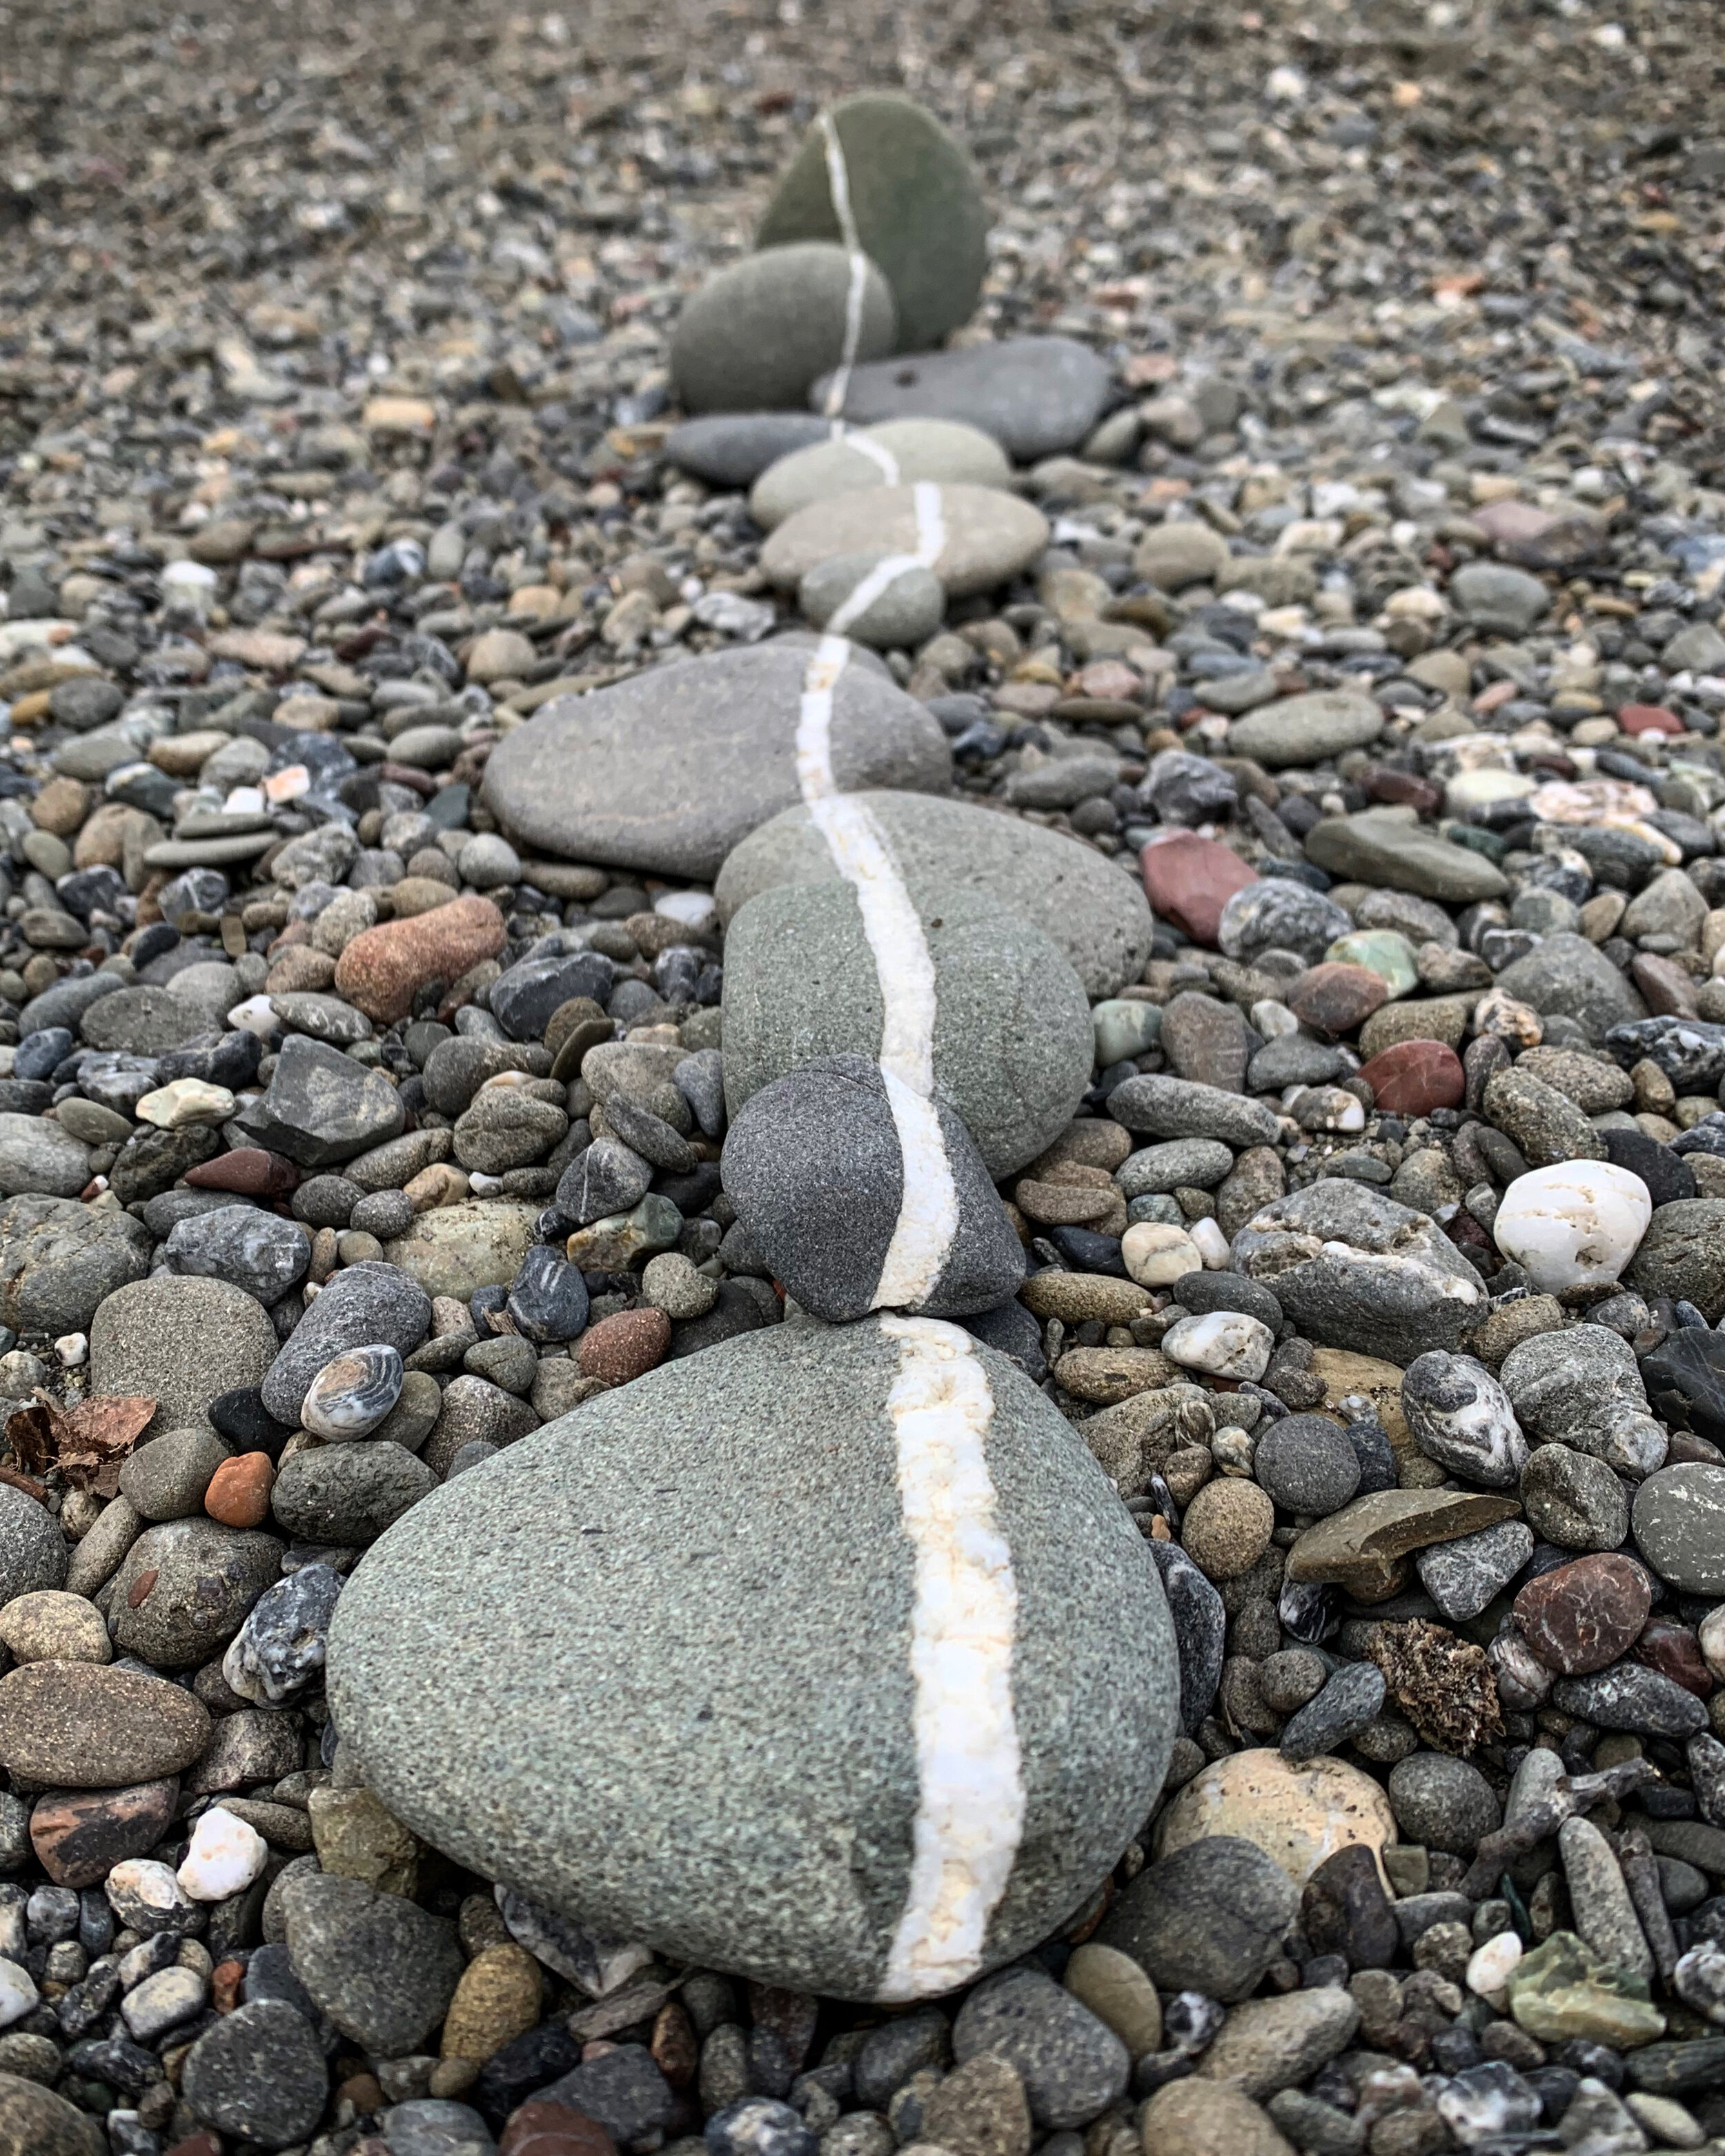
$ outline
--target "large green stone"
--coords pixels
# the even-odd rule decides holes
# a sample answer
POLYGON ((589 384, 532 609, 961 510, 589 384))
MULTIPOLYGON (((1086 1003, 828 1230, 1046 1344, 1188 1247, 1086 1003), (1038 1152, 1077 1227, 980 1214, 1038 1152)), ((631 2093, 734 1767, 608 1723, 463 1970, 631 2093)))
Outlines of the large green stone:
MULTIPOLYGON (((850 207, 859 243, 885 275, 897 305, 899 351, 928 351, 968 319, 978 303, 986 266, 987 208, 977 175, 963 148, 932 115, 904 96, 872 93, 843 100, 830 110, 846 168, 850 207)), ((842 241, 845 237, 831 196, 826 130, 819 123, 810 131, 763 217, 756 243, 762 250, 807 240, 842 241)))
POLYGON ((1646 2044, 1665 2034, 1665 2016, 1651 2004, 1646 1980, 1602 1962, 1576 1934, 1559 1930, 1522 1958, 1505 1984, 1512 2016, 1521 2027, 1542 2041, 1558 2042, 1574 2037, 1624 2049, 1646 2044))

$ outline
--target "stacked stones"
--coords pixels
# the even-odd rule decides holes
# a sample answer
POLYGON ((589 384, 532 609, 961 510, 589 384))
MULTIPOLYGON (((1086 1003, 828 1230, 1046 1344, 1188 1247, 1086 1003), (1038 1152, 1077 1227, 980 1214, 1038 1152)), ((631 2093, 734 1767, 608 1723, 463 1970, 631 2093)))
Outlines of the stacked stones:
MULTIPOLYGON (((856 100, 817 127, 735 292, 693 305, 674 357, 690 408, 728 322, 771 379, 669 437, 663 512, 593 593, 551 551, 492 589, 463 510, 285 572, 218 521, 192 559, 18 572, 10 590, 0 1260, 9 1460, 0 1500, 0 2150, 651 2154, 881 2156, 1232 2151, 1695 2148, 1725 2133, 1725 1210, 1721 498, 1668 468, 1656 519, 1611 506, 1595 468, 1459 461, 1409 421, 1348 479, 1299 480, 1238 458, 1248 392, 1219 381, 1103 416, 1120 377, 1088 346, 1036 336, 902 359, 970 312, 965 177, 946 137, 900 100, 856 100), (684 589, 710 481, 752 588, 684 589), (589 625, 619 664, 565 681, 589 625)), ((367 418, 408 480, 422 409, 367 418)))

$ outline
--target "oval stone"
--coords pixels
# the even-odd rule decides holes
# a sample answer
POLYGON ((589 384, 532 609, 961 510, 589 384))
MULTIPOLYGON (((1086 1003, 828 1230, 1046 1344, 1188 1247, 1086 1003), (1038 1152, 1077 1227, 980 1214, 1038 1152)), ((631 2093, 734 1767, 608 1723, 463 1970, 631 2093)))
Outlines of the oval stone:
POLYGON ((1631 1516, 1635 1543, 1661 1578, 1683 1593, 1703 1595, 1725 1594, 1725 1466, 1686 1462, 1664 1469, 1647 1477, 1635 1495, 1631 1516))
POLYGON ((1544 1666, 1563 1676, 1581 1676, 1606 1667, 1626 1651, 1642 1631, 1651 1607, 1651 1587, 1643 1567, 1613 1552, 1587 1555, 1540 1575, 1522 1589, 1514 1603, 1514 1615, 1531 1649, 1544 1666))
POLYGON ((331 1707, 370 1788, 408 1826, 463 1862, 598 1929, 768 1982, 851 1998, 937 1994, 1024 1953, 1092 1891, 1137 1828, 1159 1788, 1174 1732, 1178 1681, 1172 1630, 1153 1561, 1088 1449, 1012 1363, 938 1321, 884 1318, 831 1329, 790 1322, 662 1366, 429 1496, 365 1557, 336 1605, 328 1651, 331 1707), (952 1635, 939 1590, 957 1568, 972 1621, 952 1635), (949 1948, 927 1928, 934 1891, 952 1920, 949 1948))
POLYGON ((1458 1106, 1465 1096, 1466 1081, 1461 1061, 1451 1048, 1437 1040, 1413 1040, 1395 1044, 1366 1062, 1358 1074, 1373 1089, 1378 1111, 1410 1118, 1429 1115, 1435 1108, 1458 1106))

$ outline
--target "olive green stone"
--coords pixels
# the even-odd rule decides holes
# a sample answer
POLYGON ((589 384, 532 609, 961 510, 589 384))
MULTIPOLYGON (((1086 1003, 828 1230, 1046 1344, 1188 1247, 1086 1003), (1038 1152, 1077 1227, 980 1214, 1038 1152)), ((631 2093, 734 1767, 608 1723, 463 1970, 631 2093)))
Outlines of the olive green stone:
POLYGON ((1519 2026, 1543 2042, 1577 2038, 1624 2049, 1645 2044, 1665 2034, 1666 2017, 1651 2004, 1646 1980, 1601 1962, 1574 1933, 1559 1931, 1522 1958, 1505 1984, 1512 2014, 1519 2026))

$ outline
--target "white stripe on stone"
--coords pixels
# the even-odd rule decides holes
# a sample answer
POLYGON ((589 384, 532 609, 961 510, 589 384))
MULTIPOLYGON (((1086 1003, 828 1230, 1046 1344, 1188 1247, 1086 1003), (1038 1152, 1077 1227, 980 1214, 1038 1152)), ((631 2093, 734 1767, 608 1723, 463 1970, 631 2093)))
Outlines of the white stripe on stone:
MULTIPOLYGON (((933 481, 918 481, 911 490, 916 532, 915 552, 886 556, 866 573, 827 623, 827 635, 840 636, 858 621, 906 570, 920 567, 932 569, 945 546, 946 532, 940 487, 933 481)), ((846 439, 853 443, 860 438, 850 436, 846 439)))
POLYGON ((837 869, 854 891, 880 988, 883 1014, 879 1063, 901 1157, 901 1203, 871 1301, 871 1308, 915 1307, 934 1291, 958 1227, 957 1195, 933 1096, 932 1038, 937 1011, 935 970, 921 923, 884 833, 865 803, 838 791, 831 764, 830 729, 834 693, 851 648, 844 637, 829 634, 820 639, 805 674, 796 746, 800 790, 837 869))
POLYGON ((848 446, 869 459, 881 471, 886 485, 895 485, 901 482, 901 470, 897 459, 886 445, 865 432, 847 430, 843 436, 848 446))
POLYGON ((995 1402, 971 1337, 960 1327, 924 1318, 884 1317, 880 1330, 899 1345, 899 1369, 886 1404, 895 1432, 901 1522, 915 1551, 910 1661, 914 1686, 913 1736, 919 1777, 907 1896, 891 1945, 879 1999, 894 2004, 947 1993, 971 1979, 982 1965, 989 1922, 1008 1885, 1022 1835, 1025 1804, 1011 1683, 1018 1600, 1009 1546, 999 1526, 985 1449, 995 1402))
POLYGON ((834 435, 843 432, 842 414, 860 345, 869 261, 862 249, 850 198, 847 167, 840 141, 830 113, 822 112, 820 119, 831 203, 850 260, 844 336, 839 362, 825 400, 824 416, 833 421, 834 435))

